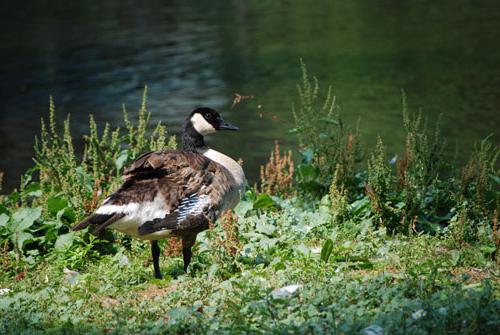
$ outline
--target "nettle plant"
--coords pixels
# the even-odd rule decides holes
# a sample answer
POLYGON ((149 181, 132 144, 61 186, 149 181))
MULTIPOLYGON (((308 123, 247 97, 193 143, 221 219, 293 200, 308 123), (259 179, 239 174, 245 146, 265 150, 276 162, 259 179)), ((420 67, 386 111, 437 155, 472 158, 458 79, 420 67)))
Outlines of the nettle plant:
POLYGON ((105 195, 116 189, 121 183, 121 175, 125 166, 144 151, 176 148, 175 136, 167 136, 166 127, 159 122, 155 126, 151 127, 151 113, 147 111, 146 105, 147 89, 145 89, 136 122, 131 121, 124 106, 123 110, 125 129, 119 127, 112 129, 107 123, 100 134, 94 118, 90 115, 89 134, 84 136, 85 145, 81 156, 76 154, 70 129, 69 115, 65 120, 61 132, 56 119, 56 111, 54 101, 50 98, 48 123, 42 118, 40 136, 36 138, 34 159, 35 165, 22 176, 20 188, 4 198, 0 206, 0 244, 7 243, 18 259, 23 258, 30 261, 30 257, 53 250, 65 250, 77 244, 85 245, 91 242, 89 236, 77 237, 69 231, 69 225, 95 209, 105 195))

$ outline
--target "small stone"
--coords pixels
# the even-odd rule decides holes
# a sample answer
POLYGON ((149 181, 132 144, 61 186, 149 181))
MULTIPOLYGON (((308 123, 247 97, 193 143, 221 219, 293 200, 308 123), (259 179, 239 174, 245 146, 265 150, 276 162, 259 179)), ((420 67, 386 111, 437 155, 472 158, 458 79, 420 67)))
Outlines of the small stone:
POLYGON ((272 297, 276 299, 277 298, 283 298, 290 295, 294 293, 298 290, 303 287, 303 285, 297 284, 292 284, 294 285, 290 285, 286 286, 276 289, 271 292, 272 297))
POLYGON ((131 263, 130 262, 127 256, 126 255, 122 255, 119 260, 119 265, 122 266, 127 266, 131 263))
POLYGON ((426 315, 428 313, 425 310, 421 309, 418 310, 412 313, 412 318, 415 320, 417 320, 426 315))
POLYGON ((321 248, 319 247, 313 247, 311 250, 312 253, 315 254, 320 254, 321 252, 321 248))
POLYGON ((367 327, 362 330, 362 334, 367 335, 384 335, 384 332, 382 327, 378 325, 372 325, 367 327))
POLYGON ((0 291, 0 295, 3 295, 8 293, 12 291, 8 288, 1 288, 0 291))
POLYGON ((75 285, 77 281, 80 274, 76 271, 70 270, 64 267, 63 272, 66 274, 65 279, 70 285, 75 285))

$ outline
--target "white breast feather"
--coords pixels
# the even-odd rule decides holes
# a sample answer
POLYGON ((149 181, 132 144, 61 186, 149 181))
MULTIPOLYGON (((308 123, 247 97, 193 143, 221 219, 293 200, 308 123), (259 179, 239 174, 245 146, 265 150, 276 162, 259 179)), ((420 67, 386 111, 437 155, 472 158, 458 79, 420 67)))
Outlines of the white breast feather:
POLYGON ((235 187, 242 193, 244 189, 245 181, 245 176, 242 168, 240 164, 239 164, 234 160, 228 156, 217 151, 212 149, 208 149, 200 153, 206 157, 220 164, 226 168, 230 172, 234 179, 236 183, 235 187))

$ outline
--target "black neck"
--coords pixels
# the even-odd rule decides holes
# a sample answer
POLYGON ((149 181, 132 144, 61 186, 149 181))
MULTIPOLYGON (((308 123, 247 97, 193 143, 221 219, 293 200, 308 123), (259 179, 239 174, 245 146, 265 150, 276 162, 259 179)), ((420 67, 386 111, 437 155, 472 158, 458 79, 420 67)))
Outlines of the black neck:
POLYGON ((198 149, 205 147, 203 136, 198 133, 194 128, 191 123, 192 122, 187 122, 184 128, 182 135, 182 150, 185 151, 197 152, 197 148, 198 149))

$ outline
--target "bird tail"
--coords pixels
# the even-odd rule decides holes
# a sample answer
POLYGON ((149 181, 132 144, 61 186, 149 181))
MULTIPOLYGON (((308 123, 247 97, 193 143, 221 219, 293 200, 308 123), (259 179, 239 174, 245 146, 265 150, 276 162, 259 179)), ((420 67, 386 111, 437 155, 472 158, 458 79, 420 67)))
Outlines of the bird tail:
POLYGON ((82 230, 90 225, 94 225, 98 226, 92 231, 92 234, 97 235, 104 229, 124 216, 125 215, 113 213, 111 214, 93 214, 78 223, 71 228, 74 231, 82 230))

